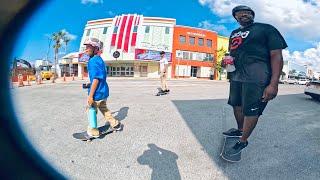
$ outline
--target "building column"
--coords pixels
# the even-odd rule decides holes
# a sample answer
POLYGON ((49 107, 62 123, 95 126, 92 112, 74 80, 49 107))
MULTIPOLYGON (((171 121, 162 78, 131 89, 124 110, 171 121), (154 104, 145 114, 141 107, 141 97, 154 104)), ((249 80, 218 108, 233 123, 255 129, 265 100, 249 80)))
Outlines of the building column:
POLYGON ((78 66, 78 77, 82 77, 83 71, 84 71, 83 66, 83 64, 79 63, 78 66))

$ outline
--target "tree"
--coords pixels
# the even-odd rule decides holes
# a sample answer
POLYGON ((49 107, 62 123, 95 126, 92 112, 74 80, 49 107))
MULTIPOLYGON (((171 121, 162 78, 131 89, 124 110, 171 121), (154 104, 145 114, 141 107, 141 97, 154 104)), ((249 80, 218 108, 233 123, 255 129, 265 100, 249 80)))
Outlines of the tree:
POLYGON ((68 35, 66 35, 63 37, 63 41, 65 44, 65 53, 67 53, 67 46, 71 39, 68 35))
POLYGON ((227 49, 224 49, 224 47, 221 47, 221 48, 217 50, 217 58, 214 64, 214 67, 212 68, 216 69, 214 70, 218 72, 219 80, 221 80, 221 75, 223 68, 221 66, 221 61, 223 57, 224 57, 227 52, 227 49))
POLYGON ((53 49, 54 47, 54 76, 52 82, 53 83, 55 83, 55 79, 57 78, 57 72, 56 68, 58 63, 58 58, 59 48, 61 48, 62 42, 66 35, 66 32, 64 31, 58 31, 60 32, 56 32, 52 34, 52 39, 54 42, 53 49))

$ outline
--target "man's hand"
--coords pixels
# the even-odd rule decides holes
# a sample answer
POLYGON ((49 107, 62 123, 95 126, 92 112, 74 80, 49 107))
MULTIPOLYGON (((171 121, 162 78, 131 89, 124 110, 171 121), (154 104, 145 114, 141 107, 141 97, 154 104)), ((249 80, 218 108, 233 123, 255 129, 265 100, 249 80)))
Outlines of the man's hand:
POLYGON ((89 96, 88 96, 87 100, 88 106, 92 106, 93 102, 94 102, 93 97, 89 96))
POLYGON ((275 98, 278 92, 278 86, 276 85, 269 85, 265 88, 262 98, 262 102, 266 102, 275 98))

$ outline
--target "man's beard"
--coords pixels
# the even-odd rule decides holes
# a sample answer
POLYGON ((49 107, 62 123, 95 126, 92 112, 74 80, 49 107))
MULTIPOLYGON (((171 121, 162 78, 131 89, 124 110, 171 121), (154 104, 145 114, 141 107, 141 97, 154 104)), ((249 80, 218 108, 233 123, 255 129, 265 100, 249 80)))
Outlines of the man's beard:
POLYGON ((246 27, 250 25, 254 22, 252 18, 250 21, 243 22, 239 22, 239 23, 242 27, 246 27))
POLYGON ((250 25, 254 22, 253 18, 249 18, 249 20, 248 21, 244 21, 238 20, 239 24, 243 27, 246 27, 250 25))

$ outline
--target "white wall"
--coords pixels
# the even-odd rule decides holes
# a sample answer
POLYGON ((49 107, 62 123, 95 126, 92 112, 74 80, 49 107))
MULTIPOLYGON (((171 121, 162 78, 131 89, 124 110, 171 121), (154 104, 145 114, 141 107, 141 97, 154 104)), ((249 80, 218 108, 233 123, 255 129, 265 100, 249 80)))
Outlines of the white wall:
POLYGON ((146 49, 158 51, 172 52, 173 36, 173 27, 170 26, 166 24, 143 24, 143 26, 138 30, 137 43, 136 48, 139 49, 146 49), (150 28, 149 33, 144 33, 148 25, 150 28), (169 30, 169 34, 166 34, 165 31, 168 26, 169 30))
POLYGON ((200 76, 201 77, 210 77, 210 69, 212 68, 208 67, 201 67, 200 70, 201 68, 200 73, 201 71, 200 76))
POLYGON ((191 72, 191 66, 183 65, 177 65, 176 68, 175 75, 178 76, 190 76, 191 72))

